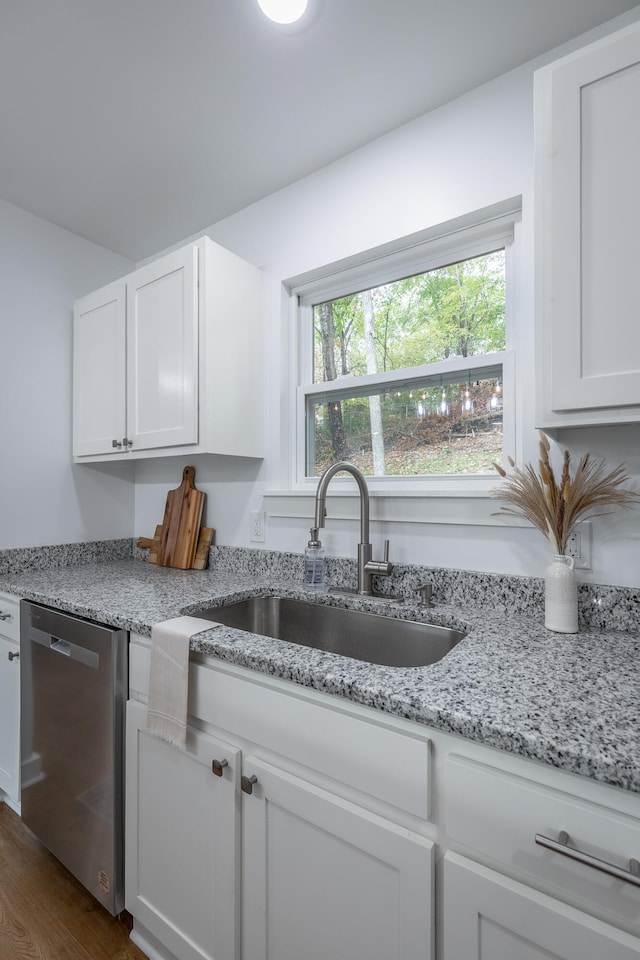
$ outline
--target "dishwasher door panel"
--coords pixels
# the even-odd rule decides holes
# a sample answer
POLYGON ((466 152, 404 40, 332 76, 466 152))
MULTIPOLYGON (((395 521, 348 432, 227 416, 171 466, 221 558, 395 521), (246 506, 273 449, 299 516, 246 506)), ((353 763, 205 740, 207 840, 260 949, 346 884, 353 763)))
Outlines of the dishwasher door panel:
POLYGON ((29 611, 23 619, 22 729, 26 735, 23 747, 23 774, 21 809, 23 821, 44 844, 112 914, 122 910, 123 766, 123 714, 126 697, 126 632, 114 630, 29 604, 29 611))

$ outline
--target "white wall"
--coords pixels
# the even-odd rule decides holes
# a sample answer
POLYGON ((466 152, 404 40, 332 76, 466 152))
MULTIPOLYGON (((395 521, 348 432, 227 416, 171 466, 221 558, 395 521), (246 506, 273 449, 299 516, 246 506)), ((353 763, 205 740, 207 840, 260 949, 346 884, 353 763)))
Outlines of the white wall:
MULTIPOLYGON (((536 454, 533 408, 533 267, 532 179, 533 147, 532 79, 534 67, 581 44, 577 41, 519 69, 402 128, 206 230, 212 238, 262 268, 265 279, 264 323, 270 347, 265 360, 269 373, 265 406, 267 453, 264 462, 208 457, 198 460, 196 483, 208 493, 206 524, 216 527, 218 544, 249 545, 249 511, 274 505, 265 493, 286 486, 289 424, 286 387, 289 368, 287 310, 281 281, 519 194, 524 198, 515 299, 518 394, 523 430, 519 455, 532 460, 536 454)), ((0 549, 151 534, 162 517, 167 489, 178 486, 185 459, 91 466, 71 464, 71 340, 73 300, 132 269, 131 262, 0 200, 0 283, 2 468, 0 474, 0 549)), ((548 559, 548 548, 537 531, 514 527, 388 522, 371 525, 377 554, 384 536, 390 538, 392 560, 541 576, 548 559)), ((594 582, 639 586, 640 509, 594 521, 593 570, 580 576, 594 582)), ((588 449, 615 464, 624 459, 640 490, 640 425, 566 431, 562 438, 576 454, 588 449)), ((301 551, 306 543, 313 504, 305 517, 267 517, 267 548, 301 551)), ((329 520, 323 539, 330 554, 355 556, 358 521, 329 520)), ((585 37, 583 42, 635 18, 630 14, 585 37)))
MULTIPOLYGON (((286 486, 286 451, 290 429, 286 399, 288 357, 287 312, 283 302, 283 280, 517 195, 522 195, 522 219, 518 239, 519 256, 514 303, 515 335, 513 345, 518 353, 518 401, 523 418, 518 458, 537 460, 537 435, 534 429, 533 341, 533 70, 543 62, 541 58, 399 129, 356 152, 204 231, 217 241, 262 268, 265 276, 265 323, 270 347, 265 361, 269 372, 266 403, 267 455, 262 466, 240 462, 224 464, 212 457, 195 480, 209 495, 208 524, 217 528, 217 543, 240 546, 249 545, 249 511, 263 508, 263 493, 286 486)), ((390 538, 392 560, 540 576, 550 559, 548 546, 539 533, 531 529, 496 526, 384 522, 371 525, 375 555, 380 554, 382 537, 390 538)), ((640 584, 640 510, 593 521, 593 570, 579 574, 586 581, 633 586, 640 584)), ((148 535, 161 519, 166 488, 178 486, 182 465, 146 463, 136 467, 136 533, 148 535)), ((639 490, 638 427, 574 431, 565 438, 576 453, 589 449, 616 462, 626 460, 639 490)), ((267 548, 303 551, 314 507, 308 503, 308 518, 267 517, 267 548)), ((323 540, 330 554, 354 556, 358 533, 357 521, 328 520, 323 540)), ((544 59, 552 59, 578 45, 576 41, 544 59)), ((274 500, 264 500, 268 510, 274 500)))
POLYGON ((131 262, 0 200, 0 400, 2 464, 0 471, 0 549, 132 536, 134 493, 131 467, 121 465, 109 471, 71 465, 71 402, 72 308, 74 299, 131 270, 131 262))

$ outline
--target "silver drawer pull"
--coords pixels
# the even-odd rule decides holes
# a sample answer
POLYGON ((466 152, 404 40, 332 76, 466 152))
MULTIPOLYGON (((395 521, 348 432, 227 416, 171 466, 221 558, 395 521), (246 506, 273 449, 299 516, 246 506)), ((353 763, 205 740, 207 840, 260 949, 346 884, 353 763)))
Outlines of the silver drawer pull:
POLYGON ((540 834, 535 834, 535 843, 548 849, 568 857, 616 878, 629 882, 640 887, 640 861, 633 858, 629 860, 629 868, 625 869, 585 853, 577 849, 568 846, 569 836, 566 831, 560 831, 557 841, 540 834))
POLYGON ((6 613, 2 611, 0 611, 0 620, 4 621, 10 619, 11 619, 12 614, 10 613, 6 613))

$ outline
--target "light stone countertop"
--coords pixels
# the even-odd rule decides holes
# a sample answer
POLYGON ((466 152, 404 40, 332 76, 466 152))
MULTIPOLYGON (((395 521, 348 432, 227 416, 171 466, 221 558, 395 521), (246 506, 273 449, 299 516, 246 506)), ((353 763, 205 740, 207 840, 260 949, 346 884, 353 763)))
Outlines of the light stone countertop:
MULTIPOLYGON (((191 640, 190 649, 346 699, 640 794, 640 628, 636 614, 637 595, 626 598, 625 616, 616 618, 617 601, 611 605, 612 630, 593 624, 571 636, 545 630, 538 602, 510 604, 507 577, 489 582, 496 599, 479 607, 459 593, 427 611, 411 603, 373 603, 362 598, 319 595, 317 601, 464 628, 468 634, 442 661, 426 667, 396 668, 376 665, 221 626, 208 626, 191 640)), ((289 568, 269 563, 261 573, 220 563, 203 572, 159 568, 136 559, 0 573, 0 589, 77 615, 149 636, 153 623, 185 614, 196 616, 198 611, 222 602, 264 593, 305 598, 307 594, 289 568)), ((392 623, 388 642, 393 643, 392 623)))

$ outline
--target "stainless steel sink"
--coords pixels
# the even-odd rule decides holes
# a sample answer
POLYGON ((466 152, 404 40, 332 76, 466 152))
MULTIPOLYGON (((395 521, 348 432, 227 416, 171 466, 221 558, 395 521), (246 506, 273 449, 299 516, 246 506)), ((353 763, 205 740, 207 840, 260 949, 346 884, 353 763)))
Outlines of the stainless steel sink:
POLYGON ((328 606, 303 600, 268 596, 247 599, 200 612, 194 615, 234 628, 373 663, 397 667, 413 667, 431 664, 441 659, 464 637, 464 633, 453 628, 398 619, 365 612, 328 606))

